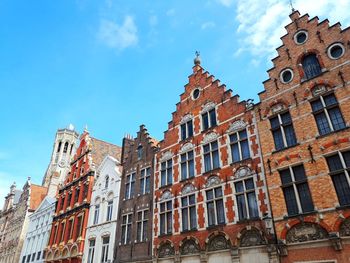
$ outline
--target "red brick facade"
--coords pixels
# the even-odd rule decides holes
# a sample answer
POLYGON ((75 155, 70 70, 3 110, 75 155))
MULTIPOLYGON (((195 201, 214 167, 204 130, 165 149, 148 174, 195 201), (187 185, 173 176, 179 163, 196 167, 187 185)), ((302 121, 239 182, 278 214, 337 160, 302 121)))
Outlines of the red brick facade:
POLYGON ((350 262, 350 224, 349 178, 346 171, 350 166, 348 154, 350 147, 350 133, 348 128, 350 124, 350 50, 350 28, 342 30, 339 23, 330 26, 328 20, 319 21, 317 17, 310 19, 308 15, 301 16, 296 10, 290 16, 292 22, 286 26, 287 34, 282 37, 283 45, 277 48, 278 56, 272 60, 275 66, 268 71, 269 79, 264 82, 265 90, 259 94, 261 102, 256 110, 258 117, 258 127, 275 228, 282 262, 320 262, 325 259, 329 262, 350 262), (338 160, 336 171, 330 172, 332 160, 338 160), (281 75, 284 69, 292 70, 292 74, 281 75), (297 140, 293 141, 292 128, 297 140), (338 49, 331 49, 334 44, 338 45, 338 49), (300 172, 302 166, 305 172, 300 172))
MULTIPOLYGON (((239 102, 239 95, 232 96, 232 91, 227 89, 216 79, 202 68, 197 58, 184 93, 180 95, 180 100, 164 135, 164 140, 160 142, 160 149, 156 156, 155 172, 154 215, 153 233, 154 237, 153 248, 154 257, 160 262, 176 262, 190 260, 196 260, 191 262, 226 262, 227 259, 238 262, 243 250, 252 247, 257 247, 261 256, 267 259, 269 257, 266 247, 267 242, 264 224, 261 219, 265 213, 269 214, 265 181, 262 169, 261 158, 257 133, 256 116, 252 104, 246 101, 239 102), (238 213, 236 184, 248 178, 254 182, 251 198, 256 200, 256 215, 240 219, 238 213), (241 131, 246 132, 248 155, 234 162, 231 152, 230 135, 237 134, 241 131), (191 227, 187 227, 187 221, 183 221, 184 215, 185 199, 190 195, 194 195, 195 217, 191 227), (210 191, 214 189, 219 201, 215 201, 216 211, 220 211, 221 200, 223 204, 223 219, 219 212, 214 213, 214 223, 209 217, 210 191), (194 177, 188 175, 185 179, 183 174, 189 175, 190 164, 185 165, 182 158, 193 158, 194 168, 194 177), (207 145, 218 150, 212 153, 210 162, 205 161, 207 145), (203 115, 209 116, 209 129, 205 128, 205 121, 203 115), (166 181, 170 173, 173 181, 166 181), (211 123, 215 113, 216 122, 211 123), (169 211, 168 215, 164 214, 165 210, 169 211)), ((254 207, 254 200, 250 206, 254 207)))

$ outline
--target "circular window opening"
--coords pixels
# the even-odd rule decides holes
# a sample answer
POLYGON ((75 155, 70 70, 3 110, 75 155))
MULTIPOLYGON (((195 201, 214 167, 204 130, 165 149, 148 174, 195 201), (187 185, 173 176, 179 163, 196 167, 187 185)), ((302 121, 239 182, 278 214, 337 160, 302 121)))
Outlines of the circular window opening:
POLYGON ((342 57, 345 52, 344 46, 342 44, 338 43, 336 43, 329 47, 328 52, 328 56, 332 59, 337 59, 341 57, 342 57))
POLYGON ((293 78, 293 71, 290 69, 286 69, 282 71, 280 75, 281 82, 284 83, 289 83, 293 78))
POLYGON ((193 99, 197 99, 198 98, 200 94, 200 90, 197 88, 193 91, 192 95, 193 99))
POLYGON ((306 31, 299 31, 299 32, 295 34, 294 39, 294 40, 297 44, 301 44, 305 43, 308 38, 308 35, 306 31))

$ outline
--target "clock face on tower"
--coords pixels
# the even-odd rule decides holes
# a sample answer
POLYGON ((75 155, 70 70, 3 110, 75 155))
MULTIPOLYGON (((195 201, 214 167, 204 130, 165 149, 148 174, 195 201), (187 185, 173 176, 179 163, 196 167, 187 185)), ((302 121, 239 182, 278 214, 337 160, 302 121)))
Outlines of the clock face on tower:
POLYGON ((65 166, 65 160, 64 162, 63 160, 59 162, 58 166, 62 168, 65 166))

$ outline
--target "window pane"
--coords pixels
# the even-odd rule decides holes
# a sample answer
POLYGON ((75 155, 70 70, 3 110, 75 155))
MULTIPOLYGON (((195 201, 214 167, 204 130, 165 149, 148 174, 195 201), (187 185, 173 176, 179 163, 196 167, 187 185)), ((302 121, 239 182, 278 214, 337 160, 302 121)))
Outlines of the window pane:
POLYGON ((184 208, 186 209, 182 209, 182 222, 183 230, 187 230, 189 229, 188 226, 188 208, 184 208))
POLYGON ((206 172, 211 170, 211 160, 209 152, 208 154, 205 154, 204 157, 205 173, 206 172))
POLYGON ((300 165, 296 166, 292 168, 293 170, 295 181, 299 181, 307 179, 306 178, 305 171, 303 165, 300 165))
POLYGON ((320 135, 326 134, 330 132, 331 132, 331 130, 326 116, 324 112, 322 112, 320 113, 315 115, 316 122, 319 130, 320 135))
POLYGON ((247 179, 245 182, 246 190, 249 190, 254 189, 254 183, 252 177, 251 179, 247 179))
POLYGON ((290 171, 289 169, 284 169, 286 170, 283 170, 279 172, 280 174, 281 179, 282 183, 282 185, 288 184, 288 183, 292 182, 292 180, 291 176, 290 171))
POLYGON ((311 104, 313 112, 323 109, 323 107, 322 103, 320 99, 317 100, 312 102, 311 103, 311 104))
POLYGON ((189 166, 189 177, 194 177, 194 161, 192 160, 190 160, 188 164, 189 166))
POLYGON ((348 167, 349 169, 350 165, 350 151, 346 151, 348 152, 343 152, 342 155, 345 162, 346 167, 348 167))
POLYGON ((210 127, 216 126, 216 116, 215 109, 213 109, 209 112, 210 116, 210 127))
POLYGON ((186 161, 185 163, 181 163, 181 177, 182 179, 186 179, 187 177, 187 168, 186 161))
POLYGON ((163 212, 165 211, 165 203, 161 203, 160 206, 160 211, 163 212))
POLYGON ((146 193, 148 193, 150 192, 150 177, 146 177, 146 189, 145 187, 146 191, 145 189, 146 193))
POLYGON ((208 113, 205 113, 202 115, 203 129, 204 130, 208 129, 209 125, 208 118, 208 113))
POLYGON ((235 188, 237 193, 244 192, 243 182, 239 182, 235 183, 235 188))
POLYGON ((238 143, 233 144, 231 146, 231 150, 232 158, 233 162, 236 162, 240 160, 239 150, 238 143))
POLYGON ((160 215, 160 233, 163 234, 165 233, 165 215, 164 213, 160 215))
POLYGON ((284 148, 284 144, 281 131, 280 129, 273 131, 273 134, 275 146, 276 150, 279 150, 284 148))
POLYGON ((328 109, 329 116, 331 120, 334 130, 337 130, 345 128, 345 124, 342 116, 340 111, 338 107, 334 108, 333 108, 329 110, 328 109))
POLYGON ((222 189, 223 188, 219 187, 214 189, 215 191, 215 198, 221 197, 222 195, 222 189))
POLYGON ((236 142, 238 140, 236 132, 235 134, 230 135, 230 142, 236 142))
POLYGON ((273 129, 275 129, 279 127, 280 125, 278 117, 277 116, 275 117, 270 119, 271 127, 273 129))
POLYGON ((195 203, 195 195, 193 194, 194 195, 190 195, 189 198, 189 203, 190 205, 194 205, 195 203))
POLYGON ((332 178, 334 185, 339 200, 339 204, 342 205, 349 205, 350 203, 350 188, 348 183, 346 179, 346 177, 344 173, 340 173, 342 174, 333 175, 332 178))
POLYGON ((169 212, 167 214, 167 233, 172 233, 172 214, 173 213, 169 212))
POLYGON ((246 219, 247 217, 247 213, 245 203, 245 199, 243 194, 239 195, 237 195, 237 202, 239 217, 240 220, 246 219))
POLYGON ((187 125, 188 133, 188 137, 192 137, 193 135, 193 125, 192 120, 188 122, 187 125))
POLYGON ((318 60, 315 54, 311 54, 306 56, 305 56, 302 62, 302 64, 306 79, 309 79, 319 75, 320 73, 321 75, 321 68, 319 64, 318 60))
POLYGON ((239 136, 240 140, 246 139, 247 138, 247 134, 246 130, 243 130, 239 132, 239 136))
POLYGON ((172 203, 173 202, 169 201, 167 203, 166 201, 167 209, 168 210, 172 210, 172 203))
POLYGON ((186 124, 182 124, 181 127, 181 140, 184 140, 186 137, 186 124))
POLYGON ((215 209, 213 201, 209 202, 207 204, 208 219, 208 222, 209 226, 214 225, 215 223, 215 209))
POLYGON ((329 169, 331 172, 339 170, 342 170, 343 169, 342 164, 340 158, 338 154, 336 154, 336 155, 325 158, 327 159, 327 164, 328 162, 329 169))
POLYGON ((181 199, 182 206, 185 207, 183 206, 188 206, 188 199, 189 198, 185 197, 181 199))
POLYGON ((144 192, 144 186, 145 182, 143 177, 140 182, 140 193, 143 194, 144 192))
POLYGON ((293 127, 292 125, 289 125, 284 127, 285 137, 286 135, 287 146, 292 146, 296 144, 297 143, 293 127))
POLYGON ((220 167, 219 160, 219 155, 218 150, 216 150, 212 152, 213 160, 213 169, 220 167))
POLYGON ((225 223, 224 208, 223 201, 224 200, 220 199, 216 201, 217 210, 217 214, 218 218, 217 217, 218 223, 219 224, 225 223))
POLYGON ((258 207, 257 205, 255 191, 247 194, 248 203, 249 213, 250 218, 255 218, 259 216, 258 211, 258 207))
POLYGON ((142 226, 142 223, 141 222, 137 222, 137 240, 140 241, 141 241, 141 235, 142 233, 141 234, 142 228, 141 230, 142 226))
POLYGON ((300 201, 303 213, 304 212, 309 212, 314 210, 314 207, 312 201, 311 196, 308 185, 307 183, 301 183, 303 184, 298 184, 297 187, 300 201))
POLYGON ((334 94, 329 94, 331 95, 324 96, 323 98, 326 106, 328 106, 332 105, 337 104, 337 100, 334 94))
POLYGON ((192 229, 196 228, 197 224, 196 215, 196 207, 194 206, 192 207, 190 207, 190 228, 192 229))
POLYGON ((289 215, 293 215, 298 214, 298 210, 296 198, 294 191, 293 186, 289 186, 291 187, 285 187, 283 190, 286 203, 287 209, 289 215))
POLYGON ((289 112, 285 112, 287 113, 281 114, 281 118, 282 124, 290 124, 292 121, 291 116, 289 112))
POLYGON ((204 153, 208 153, 210 150, 209 144, 205 145, 204 144, 203 149, 204 153))
POLYGON ((241 145, 242 159, 246 159, 250 157, 249 148, 248 140, 243 140, 245 141, 241 141, 241 145))
POLYGON ((218 149, 218 143, 215 141, 216 142, 212 142, 211 145, 211 149, 212 151, 218 149))
POLYGON ((207 200, 212 200, 213 198, 213 190, 208 190, 210 191, 206 191, 206 196, 207 200))

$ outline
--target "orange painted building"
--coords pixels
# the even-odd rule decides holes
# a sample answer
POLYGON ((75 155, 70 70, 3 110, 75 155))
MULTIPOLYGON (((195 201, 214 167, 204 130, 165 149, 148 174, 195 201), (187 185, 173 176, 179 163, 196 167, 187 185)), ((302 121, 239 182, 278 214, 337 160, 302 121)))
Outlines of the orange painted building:
POLYGON ((317 17, 311 18, 307 15, 300 16, 297 10, 290 15, 291 22, 286 26, 287 34, 281 37, 283 44, 277 48, 278 56, 272 60, 274 66, 268 71, 269 79, 264 82, 265 90, 259 94, 261 102, 256 110, 258 117, 258 127, 276 234, 276 241, 282 262, 350 262, 350 130, 350 28, 341 29, 340 22, 330 26, 328 20, 319 21, 317 17))
POLYGON ((110 155, 120 160, 121 147, 90 137, 89 133, 86 130, 81 136, 80 143, 73 160, 71 163, 71 169, 64 182, 64 185, 59 188, 55 215, 53 220, 49 242, 46 252, 46 262, 64 263, 69 262, 73 263, 77 262, 81 262, 84 249, 85 235, 88 218, 92 189, 94 181, 95 171, 103 160, 105 156, 110 155))

